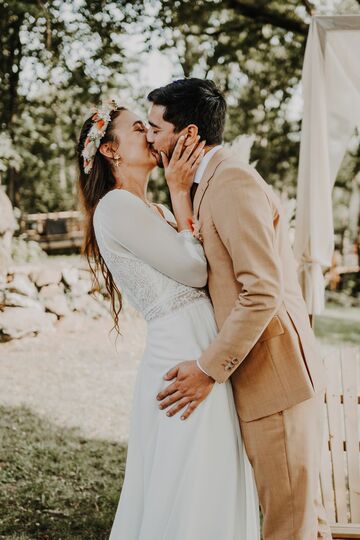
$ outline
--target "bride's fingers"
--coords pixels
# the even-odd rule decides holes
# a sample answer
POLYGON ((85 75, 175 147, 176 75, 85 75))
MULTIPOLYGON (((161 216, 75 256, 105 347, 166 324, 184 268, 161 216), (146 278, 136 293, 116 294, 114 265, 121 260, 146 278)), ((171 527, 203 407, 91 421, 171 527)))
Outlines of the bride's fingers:
POLYGON ((182 398, 175 406, 170 409, 169 410, 166 414, 170 417, 174 415, 186 406, 189 402, 189 398, 182 398))
POLYGON ((192 400, 181 417, 181 420, 184 420, 188 418, 195 410, 199 404, 199 402, 193 401, 192 400))
POLYGON ((200 144, 197 150, 191 155, 188 161, 188 162, 192 169, 195 165, 197 166, 203 157, 205 153, 204 147, 206 143, 204 142, 202 142, 200 147, 200 144))
POLYGON ((197 146, 189 157, 188 160, 190 162, 197 158, 202 151, 203 151, 206 144, 206 141, 204 140, 200 142, 199 142, 197 146))
POLYGON ((189 158, 193 153, 195 148, 198 146, 200 137, 198 135, 194 143, 190 144, 184 151, 181 157, 181 162, 185 163, 186 162, 187 162, 189 158))
POLYGON ((169 164, 169 160, 165 153, 163 152, 161 152, 162 162, 165 169, 167 168, 169 164))
POLYGON ((179 160, 181 156, 183 149, 185 138, 184 136, 180 136, 176 144, 170 160, 170 161, 172 164, 179 160))
POLYGON ((190 171, 195 171, 198 167, 199 166, 201 161, 205 154, 205 150, 201 150, 200 154, 198 156, 195 160, 190 167, 190 171))

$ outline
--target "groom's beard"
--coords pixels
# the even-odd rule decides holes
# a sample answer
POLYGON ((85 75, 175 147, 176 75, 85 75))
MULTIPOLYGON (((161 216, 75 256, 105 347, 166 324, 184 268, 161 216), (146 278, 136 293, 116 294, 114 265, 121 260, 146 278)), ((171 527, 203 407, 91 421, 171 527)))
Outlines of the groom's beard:
MULTIPOLYGON (((169 161, 170 161, 176 146, 179 137, 175 137, 177 138, 172 139, 170 148, 165 152, 163 149, 162 151, 167 157, 169 161)), ((150 147, 152 152, 155 157, 157 162, 157 166, 161 168, 164 168, 164 166, 160 152, 156 151, 152 144, 150 144, 150 147)))

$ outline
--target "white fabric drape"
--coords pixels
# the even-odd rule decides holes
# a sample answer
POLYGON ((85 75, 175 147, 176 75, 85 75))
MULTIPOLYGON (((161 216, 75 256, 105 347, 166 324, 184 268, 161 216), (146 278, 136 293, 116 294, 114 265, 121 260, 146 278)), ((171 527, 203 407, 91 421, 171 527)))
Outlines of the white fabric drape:
POLYGON ((332 202, 332 189, 348 144, 356 126, 360 126, 360 16, 313 17, 309 31, 303 69, 303 92, 304 106, 302 126, 297 195, 297 206, 294 251, 299 264, 299 275, 309 314, 320 314, 324 307, 324 284, 323 269, 330 266, 334 245, 332 202))

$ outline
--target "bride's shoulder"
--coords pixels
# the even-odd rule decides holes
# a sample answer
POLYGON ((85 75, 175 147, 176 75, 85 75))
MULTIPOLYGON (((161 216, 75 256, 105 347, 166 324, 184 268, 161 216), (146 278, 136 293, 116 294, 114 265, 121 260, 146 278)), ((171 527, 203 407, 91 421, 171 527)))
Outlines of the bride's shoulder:
POLYGON ((113 210, 119 210, 119 208, 125 209, 128 208, 133 209, 134 207, 141 206, 141 202, 138 198, 128 191, 123 189, 112 189, 103 196, 99 201, 96 210, 102 212, 110 212, 113 210))
POLYGON ((125 200, 132 197, 132 194, 128 191, 123 189, 117 188, 109 190, 99 201, 99 204, 105 205, 110 204, 114 201, 118 201, 125 200))
POLYGON ((101 225, 112 224, 121 220, 129 220, 134 214, 134 212, 140 212, 137 209, 137 202, 136 197, 132 196, 132 194, 124 190, 118 189, 112 189, 99 200, 94 213, 94 225, 101 225))

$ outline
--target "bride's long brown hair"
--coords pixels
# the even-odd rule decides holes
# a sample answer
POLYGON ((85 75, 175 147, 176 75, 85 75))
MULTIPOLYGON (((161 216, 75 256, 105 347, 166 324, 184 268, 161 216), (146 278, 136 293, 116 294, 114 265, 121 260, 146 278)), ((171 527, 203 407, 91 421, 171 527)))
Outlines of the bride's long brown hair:
MULTIPOLYGON (((121 293, 116 284, 111 273, 107 267, 99 249, 96 239, 93 222, 93 218, 96 207, 100 199, 107 193, 115 187, 116 181, 109 161, 98 150, 95 155, 92 168, 88 174, 84 172, 84 166, 82 154, 86 138, 93 124, 92 116, 87 119, 82 127, 77 147, 77 154, 79 170, 78 184, 80 197, 85 217, 84 239, 82 249, 82 253, 86 256, 96 287, 100 287, 98 278, 100 271, 104 278, 106 288, 109 294, 111 302, 111 312, 114 322, 114 328, 120 334, 119 323, 119 315, 122 308, 122 298, 121 293)), ((118 108, 110 113, 111 120, 104 135, 101 140, 101 144, 107 142, 116 140, 113 130, 113 122, 121 113, 126 108, 118 108)))

